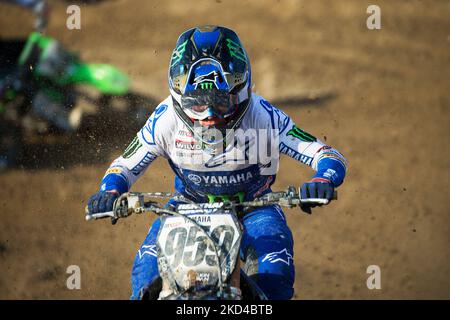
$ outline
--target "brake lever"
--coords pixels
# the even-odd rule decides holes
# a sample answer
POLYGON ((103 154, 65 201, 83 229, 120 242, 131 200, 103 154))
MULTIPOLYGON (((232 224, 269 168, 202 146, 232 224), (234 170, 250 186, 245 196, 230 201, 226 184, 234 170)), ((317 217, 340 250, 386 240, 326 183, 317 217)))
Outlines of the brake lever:
POLYGON ((122 198, 121 196, 114 201, 113 210, 114 217, 111 217, 111 224, 114 225, 117 223, 120 218, 124 218, 127 217, 132 214, 130 213, 128 209, 128 204, 124 202, 127 201, 127 197, 122 198), (123 201, 122 203, 120 202, 123 201))
POLYGON ((308 214, 312 214, 312 207, 326 205, 330 203, 332 199, 333 200, 337 200, 338 196, 338 194, 336 190, 334 190, 331 200, 327 200, 321 203, 322 202, 318 201, 323 199, 312 199, 317 201, 300 201, 299 205, 301 210, 306 213, 308 214))

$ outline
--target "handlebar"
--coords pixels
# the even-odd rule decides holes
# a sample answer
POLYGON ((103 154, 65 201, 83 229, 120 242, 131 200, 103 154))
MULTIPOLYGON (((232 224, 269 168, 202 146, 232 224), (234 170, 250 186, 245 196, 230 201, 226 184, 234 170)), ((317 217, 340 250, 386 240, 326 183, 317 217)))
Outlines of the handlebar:
MULTIPOLYGON (((113 224, 119 219, 127 217, 133 213, 138 214, 149 212, 153 212, 159 215, 163 214, 176 215, 182 215, 177 212, 168 208, 161 207, 154 201, 145 201, 145 198, 158 198, 173 199, 180 202, 195 204, 200 207, 206 204, 196 203, 180 195, 176 195, 172 193, 155 192, 151 193, 131 192, 127 192, 118 197, 114 203, 112 211, 99 213, 90 214, 86 205, 85 213, 87 221, 111 217, 113 224)), ((264 195, 251 201, 241 202, 226 202, 226 209, 259 207, 276 204, 285 207, 291 208, 299 206, 307 213, 311 213, 311 211, 302 207, 308 204, 312 204, 325 205, 329 203, 328 199, 316 198, 302 199, 295 187, 289 186, 286 191, 272 192, 264 195)), ((334 191, 332 200, 337 200, 337 191, 334 191)))

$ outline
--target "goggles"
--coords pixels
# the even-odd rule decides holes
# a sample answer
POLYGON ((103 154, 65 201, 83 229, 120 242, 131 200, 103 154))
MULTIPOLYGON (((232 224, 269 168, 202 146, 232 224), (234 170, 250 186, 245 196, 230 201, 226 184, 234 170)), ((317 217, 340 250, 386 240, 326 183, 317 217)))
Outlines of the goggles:
POLYGON ((206 90, 198 89, 185 93, 181 98, 181 106, 186 114, 191 118, 198 120, 203 120, 209 117, 225 118, 233 114, 236 110, 238 103, 238 96, 225 92, 227 91, 215 89, 206 90))

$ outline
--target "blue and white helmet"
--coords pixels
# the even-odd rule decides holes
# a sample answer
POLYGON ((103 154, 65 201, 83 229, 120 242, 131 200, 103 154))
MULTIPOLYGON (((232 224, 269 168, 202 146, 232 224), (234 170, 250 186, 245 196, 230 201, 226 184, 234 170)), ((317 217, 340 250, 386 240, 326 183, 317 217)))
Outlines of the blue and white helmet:
POLYGON ((219 26, 203 26, 190 29, 181 34, 177 42, 171 58, 169 70, 169 87, 176 111, 185 124, 192 130, 195 121, 207 119, 209 117, 225 118, 224 127, 217 129, 232 129, 238 125, 248 107, 251 96, 251 69, 247 54, 235 32, 227 28, 219 26))

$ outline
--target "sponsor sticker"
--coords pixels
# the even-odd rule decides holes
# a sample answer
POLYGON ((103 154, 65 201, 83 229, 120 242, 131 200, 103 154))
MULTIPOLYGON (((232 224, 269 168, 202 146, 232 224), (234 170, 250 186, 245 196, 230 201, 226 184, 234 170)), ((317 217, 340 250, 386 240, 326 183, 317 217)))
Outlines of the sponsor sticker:
POLYGON ((200 184, 202 181, 201 177, 199 175, 193 174, 189 174, 188 177, 189 180, 196 184, 200 184))
POLYGON ((296 160, 301 162, 309 166, 311 166, 313 158, 298 152, 287 146, 286 144, 282 143, 280 145, 280 152, 289 156, 295 159, 296 160))
POLYGON ((312 135, 299 128, 295 125, 293 125, 291 129, 288 131, 286 135, 288 136, 292 136, 302 141, 309 142, 313 142, 317 141, 316 137, 315 137, 312 135))
POLYGON ((196 90, 199 86, 201 90, 209 89, 213 89, 213 86, 217 88, 218 89, 219 88, 217 84, 218 79, 218 75, 217 71, 214 70, 212 71, 206 75, 202 75, 195 78, 194 81, 195 88, 196 90))
POLYGON ((129 145, 126 149, 123 154, 123 158, 127 159, 134 155, 142 145, 138 137, 136 135, 129 145))
POLYGON ((106 172, 105 176, 106 175, 111 174, 118 174, 122 173, 122 169, 120 168, 109 168, 106 172))
POLYGON ((185 141, 177 139, 175 142, 175 146, 177 149, 188 150, 202 150, 202 149, 201 145, 193 141, 185 141))
POLYGON ((285 247, 283 250, 269 253, 262 260, 262 262, 268 261, 271 263, 276 263, 278 262, 283 263, 289 266, 291 261, 293 262, 293 258, 292 254, 289 253, 285 247))
POLYGON ((146 153, 146 154, 138 164, 131 170, 134 175, 139 175, 150 163, 156 159, 156 156, 152 154, 149 152, 146 153))

